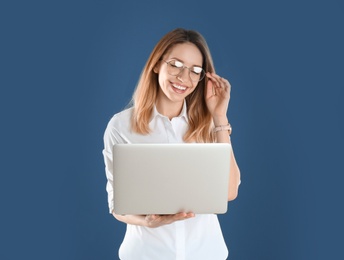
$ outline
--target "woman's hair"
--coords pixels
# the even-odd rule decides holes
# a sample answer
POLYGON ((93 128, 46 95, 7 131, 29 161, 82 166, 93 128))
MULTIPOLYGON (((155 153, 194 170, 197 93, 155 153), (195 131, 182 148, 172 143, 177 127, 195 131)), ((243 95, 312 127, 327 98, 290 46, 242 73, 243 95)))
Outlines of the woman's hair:
MULTIPOLYGON (((159 89, 158 74, 153 71, 157 64, 170 49, 177 44, 186 43, 192 43, 199 49, 202 54, 203 62, 202 67, 207 72, 214 72, 215 70, 210 52, 206 42, 202 35, 195 31, 177 28, 164 36, 156 45, 147 61, 140 78, 132 99, 132 103, 134 107, 133 114, 131 120, 132 131, 142 134, 147 134, 150 132, 149 123, 156 100, 159 89)), ((194 91, 186 97, 187 111, 189 123, 189 127, 184 137, 184 142, 210 142, 214 141, 214 137, 211 132, 211 128, 213 124, 212 118, 205 101, 205 93, 207 78, 206 76, 198 84, 194 91)))

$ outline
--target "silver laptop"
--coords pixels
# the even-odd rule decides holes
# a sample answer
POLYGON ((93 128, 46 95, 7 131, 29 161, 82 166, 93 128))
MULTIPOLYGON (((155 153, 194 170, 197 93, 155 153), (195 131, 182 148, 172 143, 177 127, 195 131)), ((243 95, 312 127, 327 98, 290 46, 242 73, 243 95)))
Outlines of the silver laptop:
POLYGON ((227 209, 227 204, 231 148, 229 144, 209 143, 177 144, 117 144, 113 146, 114 194, 114 210, 116 214, 174 214, 180 212, 192 212, 196 214, 217 213, 225 213, 227 209))

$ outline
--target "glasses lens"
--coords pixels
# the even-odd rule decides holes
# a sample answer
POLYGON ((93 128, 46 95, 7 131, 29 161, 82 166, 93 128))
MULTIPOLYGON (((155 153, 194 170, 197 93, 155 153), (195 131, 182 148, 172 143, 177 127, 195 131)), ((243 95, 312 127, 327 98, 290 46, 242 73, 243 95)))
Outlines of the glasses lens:
POLYGON ((175 60, 173 60, 167 63, 168 65, 168 73, 173 76, 179 75, 183 69, 184 68, 183 63, 180 62, 175 60))
POLYGON ((190 69, 190 76, 191 80, 195 82, 200 81, 202 80, 205 74, 203 69, 200 67, 194 67, 190 69))

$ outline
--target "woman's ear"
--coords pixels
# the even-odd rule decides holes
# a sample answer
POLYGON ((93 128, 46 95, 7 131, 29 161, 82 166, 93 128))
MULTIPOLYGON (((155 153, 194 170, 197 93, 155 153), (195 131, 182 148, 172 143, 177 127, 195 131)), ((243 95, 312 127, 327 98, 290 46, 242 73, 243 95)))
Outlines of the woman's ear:
POLYGON ((154 73, 158 74, 160 69, 160 62, 159 62, 154 66, 153 71, 154 73))

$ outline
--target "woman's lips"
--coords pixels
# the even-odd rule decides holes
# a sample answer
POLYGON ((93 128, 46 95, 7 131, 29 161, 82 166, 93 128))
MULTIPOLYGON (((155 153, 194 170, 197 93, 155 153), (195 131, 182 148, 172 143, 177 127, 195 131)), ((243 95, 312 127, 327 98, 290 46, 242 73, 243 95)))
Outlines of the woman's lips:
POLYGON ((176 83, 171 83, 172 88, 174 91, 175 92, 181 94, 183 94, 187 89, 187 87, 176 83))

